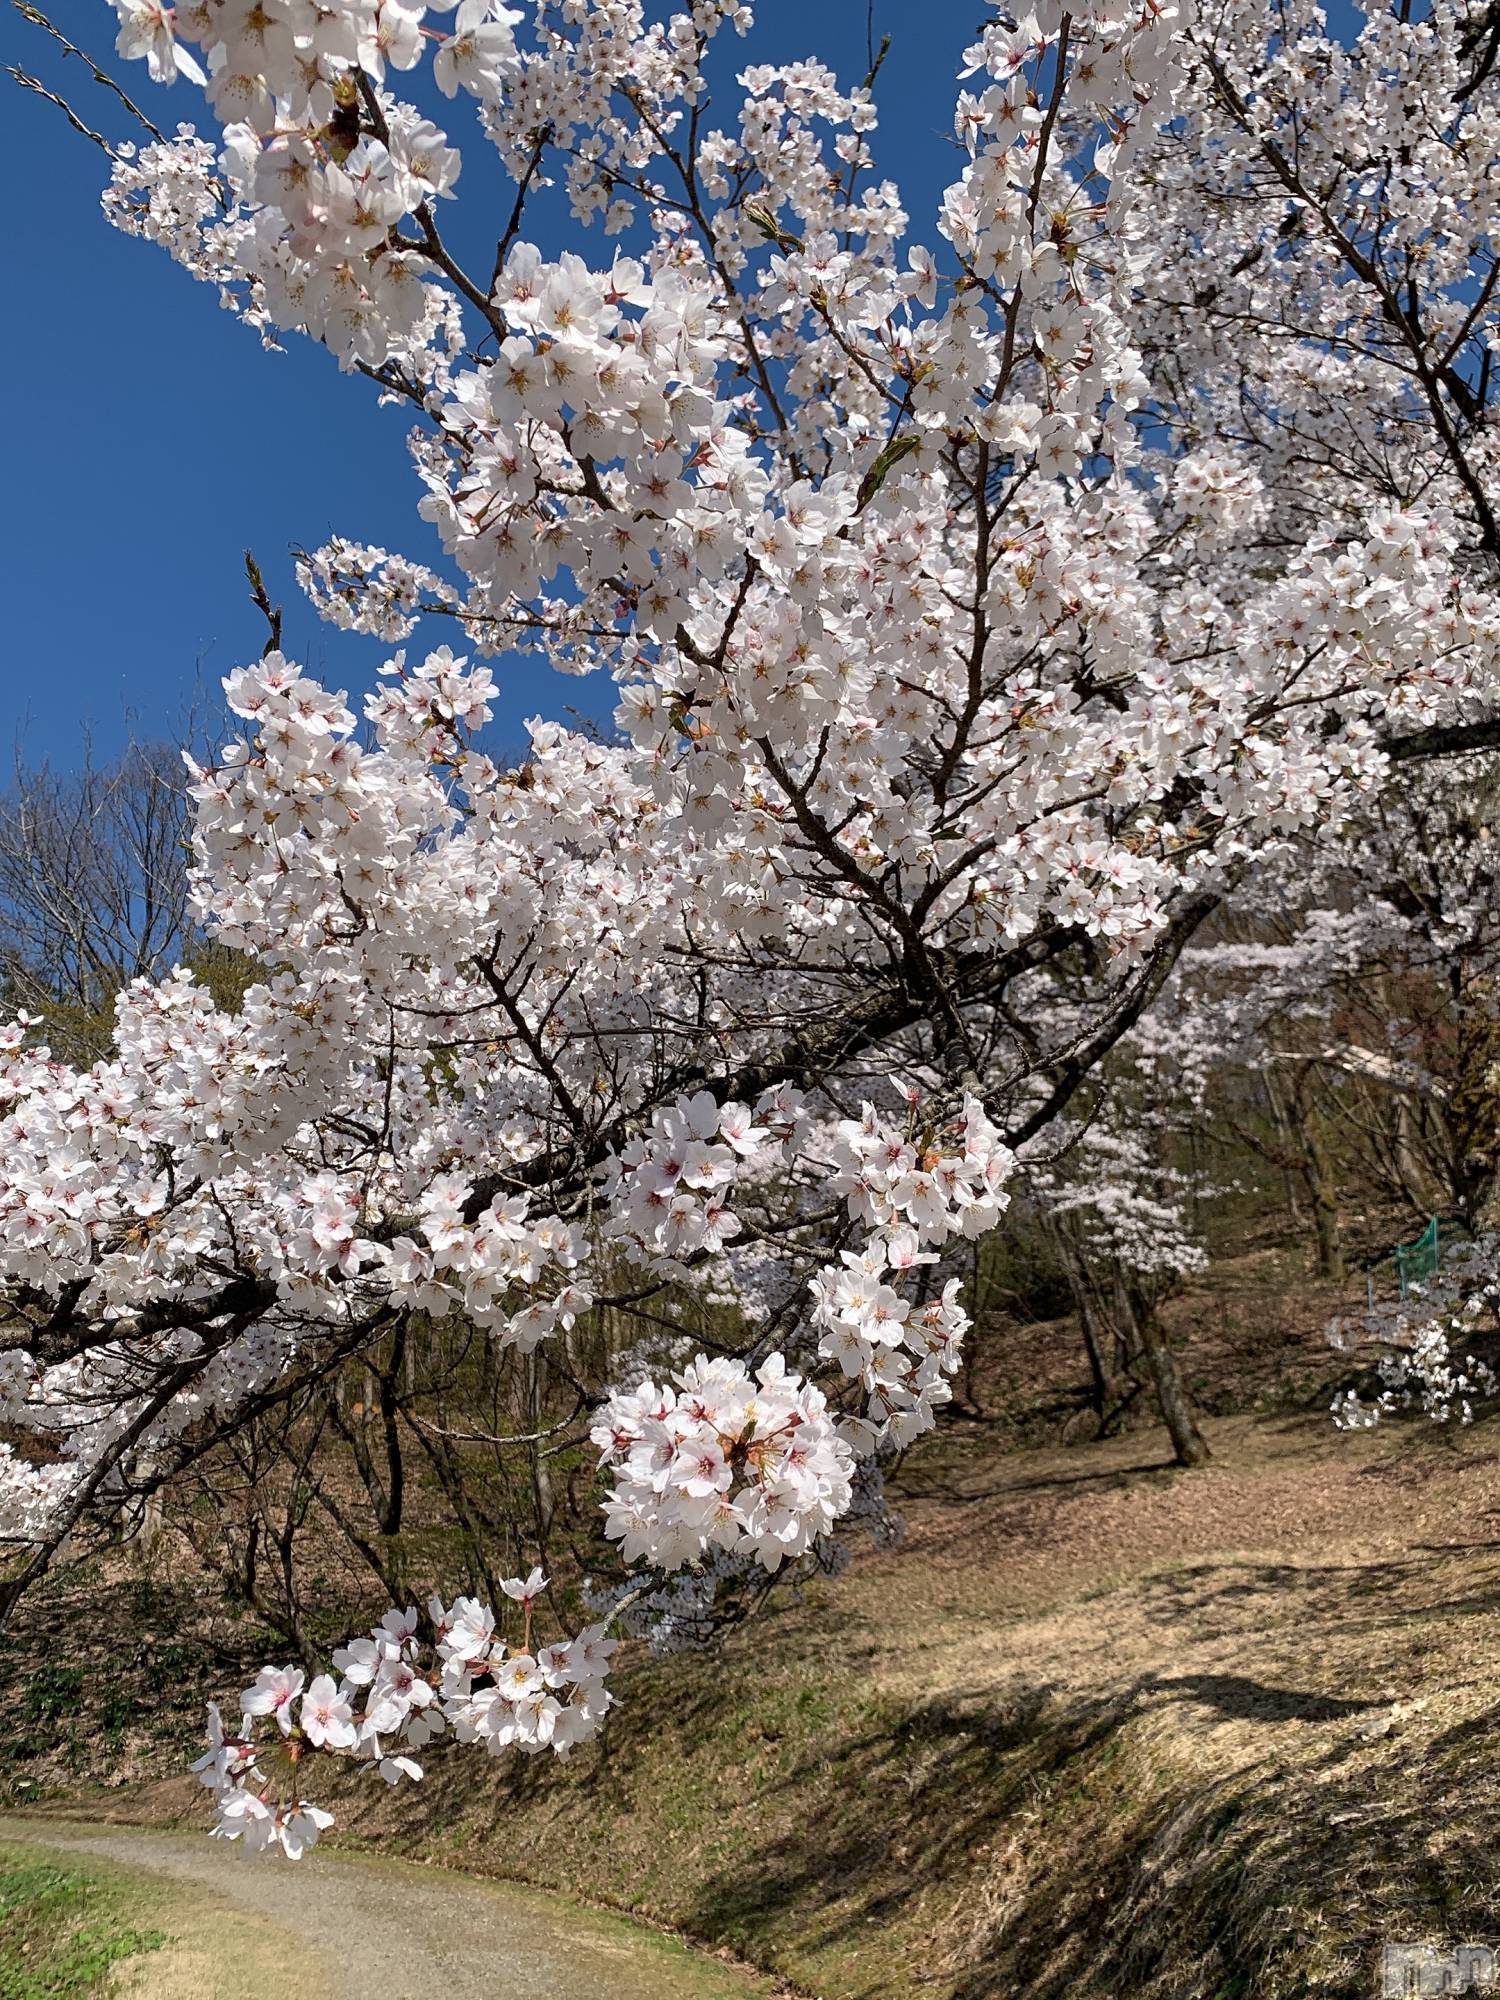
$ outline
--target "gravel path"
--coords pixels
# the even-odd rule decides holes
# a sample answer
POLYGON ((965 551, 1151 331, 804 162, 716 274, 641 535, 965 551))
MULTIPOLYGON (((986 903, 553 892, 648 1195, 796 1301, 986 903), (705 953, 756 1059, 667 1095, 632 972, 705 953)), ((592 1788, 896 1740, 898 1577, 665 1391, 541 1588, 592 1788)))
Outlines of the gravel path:
POLYGON ((279 1865, 267 1856, 249 1860, 202 1835, 161 1834, 124 1827, 93 1827, 29 1817, 0 1819, 0 1837, 86 1857, 132 1879, 163 1911, 157 1921, 174 1941, 166 1950, 134 1962, 126 1988, 133 2000, 236 2000, 248 1990, 273 2000, 278 1986, 307 2000, 552 2000, 747 2000, 766 1989, 749 1975, 631 1922, 512 1885, 319 1849, 300 1863, 279 1865))

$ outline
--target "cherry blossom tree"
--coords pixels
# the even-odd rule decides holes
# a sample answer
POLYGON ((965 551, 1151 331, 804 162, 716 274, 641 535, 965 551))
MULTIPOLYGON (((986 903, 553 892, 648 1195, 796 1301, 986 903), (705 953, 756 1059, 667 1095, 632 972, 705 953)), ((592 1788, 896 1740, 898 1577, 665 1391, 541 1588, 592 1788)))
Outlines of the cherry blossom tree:
POLYGON ((1149 1384, 1180 1464, 1202 1464, 1211 1456, 1175 1355, 1158 1319, 1161 1305, 1187 1275, 1201 1271, 1208 1261, 1188 1211, 1208 1191, 1173 1163, 1183 1128, 1182 1106, 1174 1095, 1175 1063, 1164 1076, 1140 1030, 1120 1043, 1105 1074, 1092 1078, 1091 1103, 1080 1115, 1061 1115, 1021 1153, 1017 1188, 1059 1268, 1074 1306, 1090 1371, 1093 1405, 1102 1433, 1120 1418, 1138 1390, 1149 1384))
POLYGON ((1440 765, 1402 775, 1341 826, 1337 841, 1299 842, 1224 897, 1211 925, 1184 951, 1154 1010, 1129 1039, 1130 1050, 1156 1116, 1174 1106, 1177 1129, 1247 1148, 1304 1183, 1315 1221, 1320 1275, 1343 1277, 1334 1155, 1370 1190, 1418 1219, 1440 1211, 1471 1231, 1493 1225, 1497 1134, 1496 1065, 1500 1055, 1500 925, 1495 906, 1495 773, 1486 757, 1468 771, 1440 765))
MULTIPOLYGON (((1462 7, 1372 15, 1346 47, 1307 4, 1178 12, 1162 0, 1086 0, 993 19, 956 50, 955 171, 935 215, 912 218, 876 158, 877 76, 850 87, 810 60, 734 68, 732 0, 655 11, 634 0, 461 1, 456 14, 399 0, 117 0, 119 47, 208 121, 116 140, 67 115, 110 156, 109 217, 168 252, 267 343, 306 335, 383 400, 406 404, 427 545, 413 558, 338 537, 303 556, 298 581, 328 620, 402 646, 423 618, 447 621, 454 646, 392 658, 362 717, 271 646, 226 679, 230 739, 192 767, 196 911, 215 939, 261 969, 232 1007, 186 970, 128 986, 103 1060, 66 1064, 22 1014, 0 1031, 0 1277, 11 1346, 0 1358, 0 1515, 15 1600, 69 1534, 411 1317, 462 1316, 500 1350, 564 1352, 589 1319, 717 1286, 748 1302, 741 1339, 645 1383, 583 1382, 610 1532, 651 1589, 674 1570, 800 1562, 856 1503, 863 1465, 920 1437, 946 1399, 968 1318, 941 1252, 1000 1225, 1014 1163, 1144 1015, 1207 912, 1280 844, 1335 820, 1400 764, 1496 736, 1490 184, 1500 85, 1462 7), (534 720, 524 761, 502 769, 483 748, 494 674, 518 648, 619 683, 614 741, 534 720), (572 241, 543 247, 527 217, 545 187, 567 200, 572 241), (478 264, 455 253, 457 202, 491 226, 478 264)), ((606 1710, 606 1624, 540 1644, 537 1578, 506 1580, 503 1599, 396 1612, 314 1678, 268 1667, 203 1761, 226 1834, 301 1853, 327 1822, 302 1792, 309 1760, 357 1754, 396 1783, 440 1728, 490 1749, 570 1749, 606 1710)))

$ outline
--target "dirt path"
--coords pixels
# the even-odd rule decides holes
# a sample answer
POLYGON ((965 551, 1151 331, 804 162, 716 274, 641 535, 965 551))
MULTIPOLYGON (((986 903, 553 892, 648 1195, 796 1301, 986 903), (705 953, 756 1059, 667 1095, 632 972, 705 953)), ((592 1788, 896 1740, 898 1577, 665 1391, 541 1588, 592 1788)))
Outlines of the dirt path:
POLYGON ((0 1838, 88 1858, 140 1887, 172 1941, 165 1949, 133 1963, 122 1975, 120 1990, 134 2000, 273 2000, 293 1993, 306 2000, 555 2000, 747 2000, 766 1989, 747 1974, 694 1953, 675 1940, 624 1920, 517 1887, 401 1864, 319 1851, 293 1866, 262 1857, 250 1861, 201 1835, 159 1834, 120 1827, 104 1829, 30 1817, 0 1819, 0 1838))

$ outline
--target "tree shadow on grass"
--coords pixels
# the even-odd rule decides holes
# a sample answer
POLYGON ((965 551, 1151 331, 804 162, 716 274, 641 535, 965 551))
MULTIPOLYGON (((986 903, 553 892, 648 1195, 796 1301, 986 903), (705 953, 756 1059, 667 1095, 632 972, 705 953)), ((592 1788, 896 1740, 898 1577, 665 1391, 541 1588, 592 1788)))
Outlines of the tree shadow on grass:
POLYGON ((1151 1695, 1203 1704, 1227 1718, 1250 1722, 1331 1722, 1364 1714, 1386 1706, 1379 1699, 1345 1698, 1265 1684, 1245 1675, 1196 1673, 1154 1678, 1147 1684, 1151 1695))
POLYGON ((1379 1947, 1388 1938, 1500 1937, 1493 1854, 1500 1839, 1500 1784, 1487 1780, 1455 1838, 1433 1772, 1493 1741, 1494 1717, 1468 1724, 1432 1753, 1381 1752, 1380 1779, 1350 1726, 1373 1705, 1228 1676, 1183 1676, 1136 1685, 1122 1698, 1057 1701, 1046 1688, 1027 1688, 998 1720, 943 1700, 835 1752, 833 1796, 813 1835, 769 1841, 755 1859, 712 1881, 695 1904, 693 1928, 764 1952, 794 1941, 799 1961, 852 1953, 852 1989, 875 2000, 920 1989, 969 2000, 1367 2000, 1379 1947), (1275 1737, 1284 1723, 1309 1724, 1333 1736, 1311 1760, 1267 1754, 1222 1773, 1176 1771, 1168 1784, 1141 1763, 1149 1740, 1126 1743, 1129 1726, 1155 1707, 1182 1700, 1205 1701, 1275 1737), (941 1956, 914 1982, 911 1939, 947 1919, 941 1956), (972 1919, 952 1924, 972 1883, 972 1919), (870 1948, 890 1939, 886 1972, 870 1948), (997 1885, 984 1857, 1004 1853, 997 1885), (1440 1858, 1429 1851, 1437 1831, 1450 1841, 1440 1858))
POLYGON ((1242 1558, 1183 1565, 1154 1572, 1137 1582, 1142 1601, 1162 1623, 1174 1617, 1211 1615, 1218 1608, 1261 1601, 1294 1608, 1296 1616, 1311 1626, 1324 1625, 1346 1639, 1365 1627, 1389 1628, 1393 1609, 1423 1611, 1447 1621, 1490 1615, 1500 1609, 1500 1566, 1467 1578, 1458 1592, 1432 1557, 1467 1556, 1485 1544, 1415 1545, 1406 1555, 1345 1563, 1268 1563, 1242 1558))
POLYGON ((927 1889, 957 1887, 981 1849, 1038 1784, 1048 1782, 1108 1741, 1121 1724, 1128 1703, 1104 1697, 1058 1705, 1049 1686, 1033 1685, 1011 1690, 1001 1708, 960 1696, 935 1698, 880 1726, 831 1744, 788 1774, 789 1785, 815 1788, 821 1803, 813 1837, 803 1830, 766 1842, 752 1867, 734 1867, 709 1881, 695 1903, 692 1927, 704 1936, 728 1938, 746 1948, 783 1940, 790 1926, 800 1954, 818 1954, 891 1924, 927 1889))
POLYGON ((1123 1492, 1142 1480, 1183 1474, 1184 1470, 1175 1460, 1168 1458, 1080 1472, 1060 1472, 1023 1480, 1001 1480, 978 1489, 960 1484, 961 1476, 944 1477, 924 1470, 920 1485, 909 1475, 898 1490, 898 1498, 905 1503, 938 1501, 950 1504, 968 1504, 1005 1499, 1052 1490, 1066 1491, 1085 1489, 1123 1492))
MULTIPOLYGON (((1495 1716, 1469 1721, 1427 1746, 1363 1726, 1389 1709, 1387 1698, 1309 1686, 1296 1674, 1166 1670, 1098 1694, 1035 1683, 936 1697, 809 1753, 784 1780, 817 1801, 816 1824, 768 1837, 753 1857, 710 1877, 692 1905, 693 1930, 805 1968, 833 1964, 869 2000, 917 1990, 970 2000, 1368 2000, 1380 1945, 1388 1938, 1500 1937, 1494 1854, 1500 1846, 1500 1760, 1492 1755, 1495 1716), (1189 1711, 1236 1732, 1221 1750, 1203 1750, 1189 1711), (1453 1786, 1466 1768, 1465 1817, 1455 1830, 1453 1786), (937 1934, 941 1949, 929 1956, 917 1942, 937 1934)), ((1316 1634, 1334 1631, 1362 1577, 1335 1565, 1319 1578, 1319 1617, 1309 1623, 1310 1681, 1329 1678, 1316 1634)), ((1495 1609, 1495 1592, 1484 1589, 1451 1611, 1495 1609)), ((1379 1622, 1398 1641, 1402 1628, 1383 1601, 1379 1622)), ((1275 1576, 1262 1571, 1246 1587, 1266 1591, 1275 1576)), ((1416 1565, 1373 1565, 1410 1577, 1416 1565)))

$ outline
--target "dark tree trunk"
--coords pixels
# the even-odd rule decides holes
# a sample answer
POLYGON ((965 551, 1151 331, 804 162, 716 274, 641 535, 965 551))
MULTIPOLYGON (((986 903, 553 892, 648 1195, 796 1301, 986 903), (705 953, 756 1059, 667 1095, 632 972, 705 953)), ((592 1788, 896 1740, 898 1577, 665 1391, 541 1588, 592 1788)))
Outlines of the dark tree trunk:
POLYGON ((393 1537, 401 1531, 404 1503, 404 1466, 397 1422, 398 1404, 397 1382, 405 1361, 409 1361, 407 1346, 407 1327, 404 1318, 397 1326, 388 1365, 380 1380, 380 1405, 386 1458, 385 1501, 378 1514, 380 1533, 393 1537))
POLYGON ((1054 1227, 1050 1233, 1075 1306, 1090 1371, 1090 1401, 1098 1419, 1101 1436, 1121 1399, 1122 1376, 1126 1362, 1119 1327, 1108 1323, 1108 1315, 1102 1312, 1082 1260, 1065 1228, 1054 1227))
POLYGON ((1155 1388, 1161 1413, 1172 1442, 1175 1459, 1183 1466, 1202 1466, 1210 1460, 1211 1453, 1199 1427, 1173 1353, 1152 1313, 1147 1311, 1138 1320, 1141 1345, 1155 1388))
POLYGON ((1341 1283, 1348 1272, 1340 1238, 1337 1193, 1321 1148, 1310 1149, 1306 1179, 1313 1210, 1318 1276, 1341 1283))
POLYGON ((1106 1360, 1092 1302, 1084 1291, 1077 1289, 1075 1293, 1083 1339, 1091 1373, 1091 1398, 1094 1409, 1102 1426, 1120 1398, 1120 1379, 1106 1360))
POLYGON ((1316 1117, 1304 1100, 1303 1078, 1293 1093, 1291 1111, 1296 1140, 1301 1153, 1300 1172, 1312 1207, 1318 1276, 1341 1283, 1348 1273, 1339 1231, 1339 1192, 1335 1173, 1318 1129, 1316 1117))

